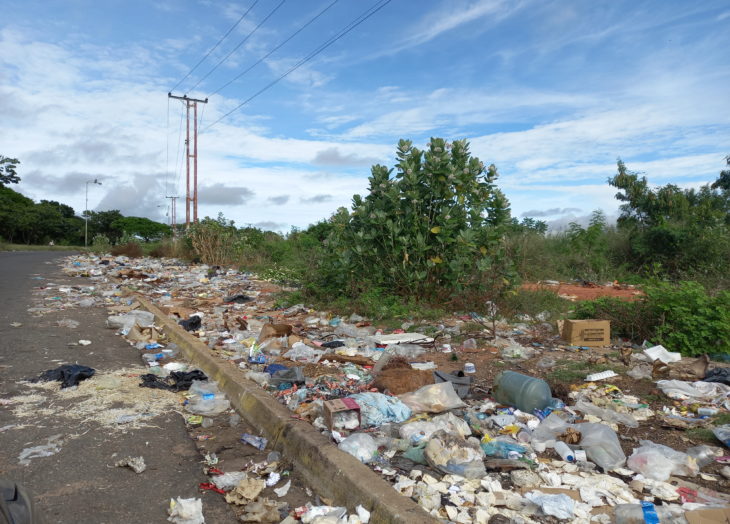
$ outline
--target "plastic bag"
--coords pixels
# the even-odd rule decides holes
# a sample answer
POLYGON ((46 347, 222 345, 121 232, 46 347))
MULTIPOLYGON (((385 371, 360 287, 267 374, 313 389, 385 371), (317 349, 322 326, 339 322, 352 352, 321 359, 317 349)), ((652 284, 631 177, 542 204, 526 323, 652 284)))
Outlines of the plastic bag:
POLYGON ((604 421, 619 424, 619 423, 631 428, 635 428, 639 426, 638 422, 629 414, 619 413, 609 409, 605 409, 583 401, 579 401, 573 408, 588 415, 591 415, 597 417, 604 421))
POLYGON ((483 461, 484 454, 477 439, 473 438, 466 440, 457 435, 441 430, 434 434, 425 447, 424 455, 428 463, 436 469, 444 473, 458 475, 468 478, 482 478, 487 474, 483 461))
POLYGON ((374 439, 369 434, 363 433, 354 433, 339 443, 338 448, 352 455, 362 462, 367 464, 373 461, 377 456, 378 447, 374 439))
POLYGON ((167 520, 176 524, 204 524, 205 520, 202 511, 202 500, 195 498, 184 499, 179 497, 176 499, 171 499, 168 512, 169 516, 167 520))
POLYGON ((518 458, 526 452, 526 448, 517 444, 512 440, 502 439, 498 438, 496 439, 483 440, 480 445, 485 454, 485 455, 499 458, 508 459, 518 458))
POLYGON ((466 406, 464 403, 457 395, 451 382, 443 382, 441 383, 424 386, 413 392, 404 394, 399 396, 403 403, 407 405, 414 413, 425 412, 439 413, 445 411, 466 406))
POLYGON ((466 421, 450 413, 433 417, 433 421, 419 421, 406 424, 400 427, 399 432, 401 437, 408 440, 413 444, 417 444, 429 440, 434 433, 440 430, 444 430, 451 433, 455 433, 464 438, 471 435, 471 430, 466 421))
POLYGON ((574 519, 575 501, 569 496, 565 494, 546 494, 539 491, 532 491, 525 494, 525 498, 538 505, 546 515, 553 516, 561 520, 574 519))
POLYGON ((581 433, 582 437, 579 446, 585 450, 588 459, 593 462, 606 471, 621 467, 626 462, 626 457, 622 449, 616 432, 604 424, 585 423, 571 426, 581 433))
POLYGON ((397 397, 393 397, 378 393, 367 392, 352 395, 348 398, 354 399, 361 408, 361 424, 363 428, 372 427, 378 427, 388 422, 398 423, 403 422, 411 417, 412 413, 411 409, 397 397))
POLYGON ((186 408, 190 413, 201 415, 213 416, 217 415, 230 408, 230 403, 218 388, 216 383, 211 381, 201 381, 195 380, 190 387, 190 392, 192 396, 188 401, 186 408))
POLYGON ((628 468, 650 479, 661 481, 666 481, 671 475, 690 476, 696 476, 699 471, 696 461, 686 453, 680 452, 669 447, 646 440, 640 440, 640 447, 634 450, 627 463, 628 468))
POLYGON ((730 424, 724 424, 726 425, 716 427, 713 432, 717 439, 721 441, 725 446, 730 448, 730 424))
POLYGON ((291 349, 286 353, 283 356, 293 361, 305 363, 317 363, 325 352, 320 350, 316 350, 301 342, 297 342, 293 344, 291 349))

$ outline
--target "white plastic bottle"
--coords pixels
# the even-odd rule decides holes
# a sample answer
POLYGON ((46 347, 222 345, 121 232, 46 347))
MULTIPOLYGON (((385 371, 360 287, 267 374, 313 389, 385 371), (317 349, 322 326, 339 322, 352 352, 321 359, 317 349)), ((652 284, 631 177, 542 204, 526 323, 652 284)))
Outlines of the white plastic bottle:
POLYGON ((573 452, 568 445, 561 441, 557 440, 554 446, 555 451, 559 454, 564 461, 571 462, 575 462, 575 457, 573 452))

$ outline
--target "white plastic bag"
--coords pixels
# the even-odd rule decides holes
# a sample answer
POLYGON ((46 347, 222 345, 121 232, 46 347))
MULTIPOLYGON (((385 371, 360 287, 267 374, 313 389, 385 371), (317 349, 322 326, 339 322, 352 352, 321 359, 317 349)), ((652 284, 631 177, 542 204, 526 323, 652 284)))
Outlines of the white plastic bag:
POLYGON ((427 412, 438 413, 465 406, 464 402, 457 395, 451 382, 444 382, 440 383, 424 386, 413 392, 406 393, 399 396, 400 400, 410 408, 414 413, 427 412))
POLYGON ((640 440, 640 447, 634 450, 627 463, 628 468, 639 473, 652 480, 665 481, 672 475, 689 476, 697 476, 699 469, 696 460, 685 453, 677 451, 669 447, 646 440, 640 440))
POLYGON ((288 352, 283 355, 284 357, 296 362, 309 363, 317 363, 325 352, 321 350, 316 350, 301 342, 296 342, 288 352))
POLYGON ((338 446, 338 448, 352 455, 362 462, 366 464, 373 461, 377 455, 378 448, 376 442, 369 434, 363 433, 354 433, 342 441, 338 446))

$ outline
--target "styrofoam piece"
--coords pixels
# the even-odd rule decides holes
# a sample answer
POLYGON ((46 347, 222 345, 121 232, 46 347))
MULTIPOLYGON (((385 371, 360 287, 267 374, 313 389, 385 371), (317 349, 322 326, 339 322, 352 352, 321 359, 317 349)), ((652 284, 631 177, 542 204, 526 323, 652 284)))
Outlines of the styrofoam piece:
POLYGON ((384 345, 385 344, 419 343, 430 343, 435 340, 420 333, 398 333, 400 334, 376 335, 372 336, 372 339, 378 344, 384 345))
POLYGON ((590 382, 602 380, 618 376, 618 374, 611 370, 595 373, 588 375, 585 379, 585 381, 590 382))
POLYGON ((669 352, 667 349, 660 345, 659 345, 644 349, 644 353, 652 360, 659 360, 666 364, 674 362, 679 362, 682 358, 680 353, 676 352, 669 352))

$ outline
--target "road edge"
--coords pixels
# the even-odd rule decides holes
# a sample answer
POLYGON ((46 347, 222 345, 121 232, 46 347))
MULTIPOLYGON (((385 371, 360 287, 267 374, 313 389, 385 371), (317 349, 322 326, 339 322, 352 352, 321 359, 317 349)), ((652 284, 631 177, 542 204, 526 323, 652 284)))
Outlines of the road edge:
POLYGON ((335 504, 343 505, 352 511, 359 504, 371 511, 371 523, 414 524, 439 522, 414 501, 396 492, 391 485, 351 455, 341 451, 322 434, 307 422, 294 419, 289 410, 256 384, 242 377, 239 369, 233 364, 213 356, 208 346, 184 330, 145 297, 137 294, 136 298, 145 309, 155 315, 158 325, 164 329, 165 333, 180 349, 184 356, 216 382, 229 399, 232 405, 247 422, 262 431, 272 447, 293 463, 308 483, 315 487, 321 496, 334 499, 335 504))

